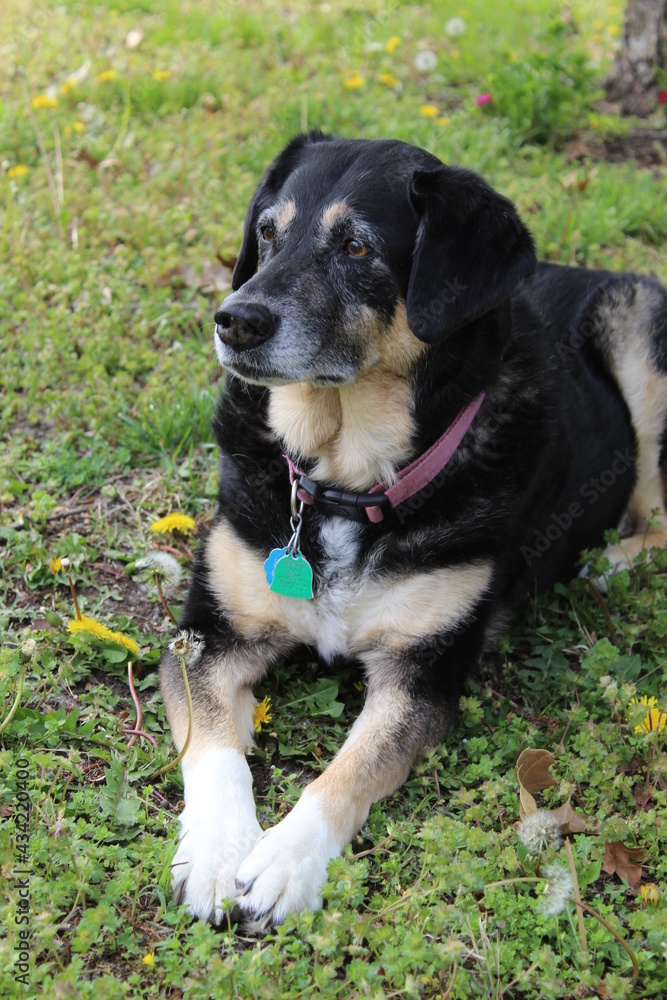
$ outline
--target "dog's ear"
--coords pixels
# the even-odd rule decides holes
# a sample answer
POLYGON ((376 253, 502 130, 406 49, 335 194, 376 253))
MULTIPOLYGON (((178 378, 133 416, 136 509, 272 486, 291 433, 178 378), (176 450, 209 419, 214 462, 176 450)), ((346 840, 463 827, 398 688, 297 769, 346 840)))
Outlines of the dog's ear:
POLYGON ((259 260, 256 228, 258 217, 265 207, 273 201, 289 176, 302 160, 304 149, 312 144, 327 141, 332 138, 315 129, 294 138, 266 170, 252 199, 245 218, 243 243, 232 276, 232 287, 235 291, 251 278, 257 270, 259 260))
POLYGON ((417 337, 427 343, 438 342, 492 309, 509 296, 523 279, 537 268, 533 238, 519 218, 512 202, 497 193, 478 174, 456 167, 443 166, 439 169, 417 172, 413 178, 410 196, 420 218, 407 295, 407 317, 410 328, 417 337))

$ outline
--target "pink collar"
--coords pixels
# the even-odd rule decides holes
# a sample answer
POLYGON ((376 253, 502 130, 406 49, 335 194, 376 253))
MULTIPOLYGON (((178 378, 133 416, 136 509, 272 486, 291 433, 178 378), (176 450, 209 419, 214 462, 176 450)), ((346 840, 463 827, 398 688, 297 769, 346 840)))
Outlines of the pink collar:
POLYGON ((388 507, 392 509, 409 499, 426 487, 444 468, 452 458, 473 421, 485 397, 486 393, 482 392, 463 409, 439 439, 425 452, 397 474, 397 480, 394 484, 378 483, 366 495, 324 488, 310 479, 295 466, 289 457, 285 456, 289 465, 290 483, 299 480, 298 498, 307 504, 314 504, 320 510, 357 521, 383 522, 388 507))

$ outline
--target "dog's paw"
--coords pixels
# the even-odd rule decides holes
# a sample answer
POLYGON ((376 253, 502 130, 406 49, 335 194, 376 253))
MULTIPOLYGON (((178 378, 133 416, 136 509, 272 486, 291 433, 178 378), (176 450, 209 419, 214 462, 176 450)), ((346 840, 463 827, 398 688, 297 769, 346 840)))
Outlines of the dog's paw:
POLYGON ((245 915, 259 928, 283 922, 288 914, 306 909, 317 910, 322 906, 321 890, 326 881, 328 861, 340 853, 340 847, 334 838, 314 796, 305 795, 286 818, 262 835, 237 872, 236 883, 239 892, 237 903, 245 915))
POLYGON ((193 916, 219 925, 227 912, 235 918, 237 890, 234 877, 240 865, 262 833, 256 817, 249 770, 241 755, 231 750, 210 751, 184 772, 186 805, 181 815, 181 836, 178 849, 171 866, 173 898, 177 904, 185 904, 193 916))

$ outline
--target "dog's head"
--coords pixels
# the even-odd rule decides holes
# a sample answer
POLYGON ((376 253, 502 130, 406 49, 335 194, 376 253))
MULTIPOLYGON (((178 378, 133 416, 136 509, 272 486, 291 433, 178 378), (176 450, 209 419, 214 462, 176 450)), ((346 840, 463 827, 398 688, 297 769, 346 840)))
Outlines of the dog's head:
POLYGON ((295 138, 266 171, 247 212, 243 244, 233 275, 233 290, 216 313, 216 350, 222 366, 249 381, 267 385, 304 381, 330 386, 346 383, 383 359, 383 341, 401 317, 416 345, 439 343, 500 304, 536 266, 533 242, 512 204, 469 170, 446 166, 425 151, 399 141, 333 139, 317 132, 295 138))

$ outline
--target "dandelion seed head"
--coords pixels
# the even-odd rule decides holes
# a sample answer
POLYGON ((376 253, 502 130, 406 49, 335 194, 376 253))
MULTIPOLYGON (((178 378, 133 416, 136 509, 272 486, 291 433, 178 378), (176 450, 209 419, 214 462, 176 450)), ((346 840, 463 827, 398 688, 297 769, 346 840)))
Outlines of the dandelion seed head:
POLYGON ((166 596, 175 590, 181 582, 182 576, 182 569, 177 559, 168 553, 155 550, 148 552, 145 556, 135 562, 135 569, 153 571, 160 574, 163 593, 166 596))
POLYGON ((201 658, 204 648, 204 639, 202 635, 194 631, 182 630, 178 634, 168 645, 169 650, 178 656, 183 658, 187 666, 192 666, 201 658))
POLYGON ((463 18, 459 17, 451 17, 445 24, 445 33, 450 37, 458 37, 464 34, 468 28, 463 18))
POLYGON ((414 58, 414 67, 420 72, 428 72, 434 69, 437 64, 437 56, 435 52, 429 49, 424 49, 416 54, 414 58))
POLYGON ((547 880, 542 898, 538 907, 540 914, 547 916, 556 915, 562 912, 573 892, 573 883, 569 869, 557 864, 544 865, 543 873, 547 880))
POLYGON ((559 848, 562 842, 561 824, 548 810, 538 810, 524 818, 517 826, 517 834, 520 840, 531 854, 535 855, 544 853, 551 848, 555 849, 559 848))

